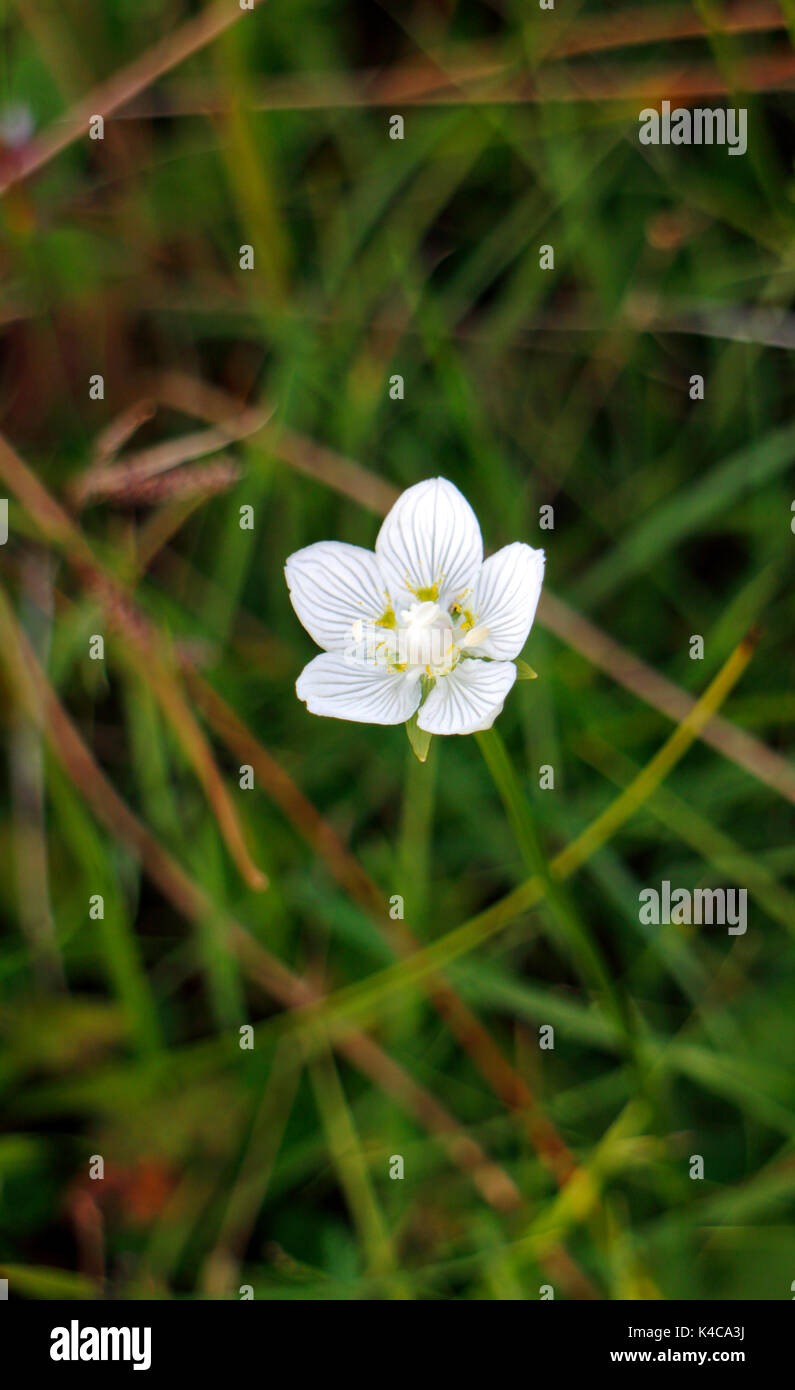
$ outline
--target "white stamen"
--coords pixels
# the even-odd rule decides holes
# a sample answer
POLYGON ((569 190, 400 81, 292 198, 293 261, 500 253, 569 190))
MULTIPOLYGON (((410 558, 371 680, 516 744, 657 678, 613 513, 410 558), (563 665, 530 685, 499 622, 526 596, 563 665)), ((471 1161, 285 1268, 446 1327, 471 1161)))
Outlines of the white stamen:
POLYGON ((464 637, 459 640, 459 646, 463 649, 470 648, 481 644, 489 635, 489 629, 486 625, 481 624, 468 631, 464 637))

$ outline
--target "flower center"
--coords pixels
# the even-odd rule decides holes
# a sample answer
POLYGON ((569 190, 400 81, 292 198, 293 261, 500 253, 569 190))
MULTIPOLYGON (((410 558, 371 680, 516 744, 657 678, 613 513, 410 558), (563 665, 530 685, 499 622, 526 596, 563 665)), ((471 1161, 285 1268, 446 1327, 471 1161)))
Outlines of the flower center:
POLYGON ((434 601, 422 601, 399 612, 398 649, 398 659, 410 667, 423 667, 432 675, 444 674, 453 668, 455 658, 453 625, 449 614, 434 601))
POLYGON ((484 625, 479 625, 472 614, 456 605, 449 612, 432 599, 419 601, 395 613, 390 606, 381 620, 367 624, 357 619, 352 623, 353 656, 359 658, 363 655, 379 664, 386 664, 391 671, 426 675, 435 679, 450 674, 462 657, 486 639, 490 630, 484 625))

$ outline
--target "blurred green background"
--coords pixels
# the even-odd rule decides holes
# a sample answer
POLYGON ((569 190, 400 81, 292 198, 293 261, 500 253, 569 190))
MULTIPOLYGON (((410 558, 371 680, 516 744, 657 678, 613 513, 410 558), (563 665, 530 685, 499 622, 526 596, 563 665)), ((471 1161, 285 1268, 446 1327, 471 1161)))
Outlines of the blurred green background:
POLYGON ((10 498, 10 541, 0 553, 0 670, 5 761, 0 818, 0 1267, 13 1296, 259 1298, 578 1298, 789 1299, 795 1274, 793 604, 793 5, 529 3, 265 4, 252 11, 155 0, 0 5, 0 490, 10 498), (492 743, 436 738, 425 766, 413 760, 404 731, 315 719, 295 697, 294 680, 315 649, 290 608, 282 567, 291 550, 328 537, 372 547, 382 513, 400 489, 437 473, 454 480, 479 514, 487 553, 517 538, 547 549, 546 597, 525 652, 539 679, 514 687, 492 743), (560 884, 546 866, 631 784, 752 628, 757 644, 708 741, 698 739, 667 774, 638 784, 629 813, 560 884), (638 112, 662 100, 748 107, 749 149, 640 147, 638 112), (638 892, 665 879, 684 887, 747 887, 748 933, 639 923, 638 892), (380 972, 491 908, 490 926, 436 976, 380 972), (503 913, 503 899, 536 872, 544 900, 503 913), (104 141, 87 139, 88 117, 106 112, 104 141), (331 993, 326 1011, 289 1011, 331 993))

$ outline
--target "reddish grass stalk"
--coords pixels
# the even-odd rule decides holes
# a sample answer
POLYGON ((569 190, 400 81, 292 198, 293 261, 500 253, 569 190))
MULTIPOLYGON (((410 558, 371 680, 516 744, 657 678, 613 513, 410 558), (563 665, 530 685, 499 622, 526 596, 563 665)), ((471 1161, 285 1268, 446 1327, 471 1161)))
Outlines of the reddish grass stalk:
MULTIPOLYGON (((0 193, 42 167, 88 131, 93 115, 109 116, 150 86, 156 80, 205 47, 239 20, 251 17, 251 12, 242 10, 233 0, 219 0, 216 4, 184 23, 173 33, 165 36, 132 62, 78 101, 46 132, 28 146, 15 163, 0 176, 0 193)), ((256 7, 264 0, 252 0, 256 7)))
POLYGON ((241 874, 250 887, 259 890, 267 887, 267 879, 249 855, 234 804, 205 737, 182 693, 178 681, 161 654, 159 640, 145 616, 135 607, 116 581, 101 568, 81 531, 1 435, 0 438, 0 474, 49 540, 62 548, 85 588, 99 599, 109 619, 128 641, 122 652, 154 690, 201 783, 218 822, 220 832, 241 874))

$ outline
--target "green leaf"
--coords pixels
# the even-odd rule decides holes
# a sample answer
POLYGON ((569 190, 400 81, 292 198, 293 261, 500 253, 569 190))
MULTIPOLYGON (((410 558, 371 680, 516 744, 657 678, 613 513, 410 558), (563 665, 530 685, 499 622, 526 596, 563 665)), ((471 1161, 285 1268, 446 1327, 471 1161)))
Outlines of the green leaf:
POLYGON ((410 744, 415 755, 420 762, 424 763, 427 759, 431 741, 433 735, 418 728, 417 717, 416 712, 405 725, 410 744))
POLYGON ((518 659, 514 662, 517 668, 517 678, 520 680, 534 680, 538 678, 538 673, 523 660, 518 659))

